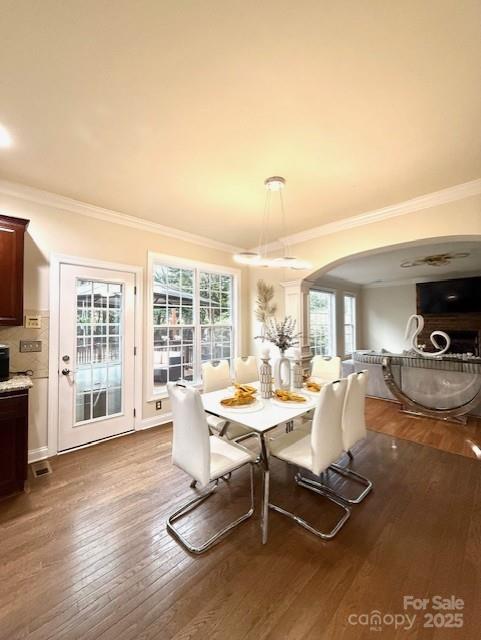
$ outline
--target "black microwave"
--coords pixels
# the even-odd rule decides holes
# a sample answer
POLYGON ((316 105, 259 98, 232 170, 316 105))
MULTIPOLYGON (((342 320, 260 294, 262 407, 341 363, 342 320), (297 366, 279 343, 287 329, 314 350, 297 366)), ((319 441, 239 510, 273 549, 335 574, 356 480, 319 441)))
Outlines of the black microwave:
POLYGON ((9 379, 10 375, 9 370, 9 346, 0 344, 0 381, 4 381, 9 379))

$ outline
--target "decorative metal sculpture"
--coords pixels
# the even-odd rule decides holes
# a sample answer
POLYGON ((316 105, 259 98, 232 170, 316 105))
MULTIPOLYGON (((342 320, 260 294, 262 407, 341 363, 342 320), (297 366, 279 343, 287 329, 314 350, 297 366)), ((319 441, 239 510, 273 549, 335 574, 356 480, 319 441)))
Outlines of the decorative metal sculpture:
POLYGON ((417 346, 417 338, 424 328, 424 319, 422 315, 414 314, 409 317, 407 322, 405 334, 405 340, 409 341, 410 348, 421 356, 431 358, 440 356, 448 351, 451 343, 450 337, 443 331, 433 331, 430 336, 431 342, 438 351, 432 352, 425 352, 417 346), (436 341, 436 336, 442 337, 446 342, 444 348, 436 341))

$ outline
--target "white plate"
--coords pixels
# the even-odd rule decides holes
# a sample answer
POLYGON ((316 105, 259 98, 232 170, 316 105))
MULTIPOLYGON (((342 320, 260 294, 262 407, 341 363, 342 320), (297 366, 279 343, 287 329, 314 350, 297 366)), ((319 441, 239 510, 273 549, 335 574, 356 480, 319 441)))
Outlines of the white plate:
POLYGON ((255 412, 260 410, 264 407, 264 403, 260 399, 256 399, 254 403, 246 405, 234 406, 224 406, 219 402, 220 407, 223 412, 243 413, 248 413, 255 412))
POLYGON ((274 396, 271 398, 271 402, 276 405, 289 408, 311 408, 314 406, 311 398, 307 396, 305 392, 301 392, 296 390, 295 393, 302 396, 306 397, 306 402, 287 401, 283 401, 278 399, 274 396))

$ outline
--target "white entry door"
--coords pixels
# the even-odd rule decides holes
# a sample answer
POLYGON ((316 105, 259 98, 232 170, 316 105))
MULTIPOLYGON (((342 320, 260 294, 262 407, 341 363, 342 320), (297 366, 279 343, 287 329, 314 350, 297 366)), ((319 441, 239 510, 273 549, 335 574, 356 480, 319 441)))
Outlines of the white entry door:
POLYGON ((98 268, 61 264, 60 272, 59 368, 59 400, 58 449, 61 451, 133 430, 134 426, 134 394, 135 286, 135 274, 98 268))

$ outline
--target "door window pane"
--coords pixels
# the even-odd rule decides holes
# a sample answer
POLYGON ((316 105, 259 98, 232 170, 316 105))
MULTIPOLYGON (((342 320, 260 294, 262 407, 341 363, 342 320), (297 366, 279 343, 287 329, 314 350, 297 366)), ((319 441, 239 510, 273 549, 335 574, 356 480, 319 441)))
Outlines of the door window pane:
POLYGON ((309 294, 309 312, 310 342, 311 350, 313 355, 324 355, 335 356, 335 299, 334 294, 330 292, 311 290, 309 294))
POLYGON ((122 347, 123 285, 115 283, 77 280, 77 333, 76 356, 77 366, 75 376, 75 415, 76 423, 107 417, 122 412, 122 347))

